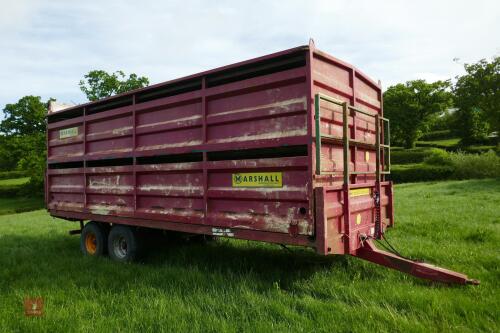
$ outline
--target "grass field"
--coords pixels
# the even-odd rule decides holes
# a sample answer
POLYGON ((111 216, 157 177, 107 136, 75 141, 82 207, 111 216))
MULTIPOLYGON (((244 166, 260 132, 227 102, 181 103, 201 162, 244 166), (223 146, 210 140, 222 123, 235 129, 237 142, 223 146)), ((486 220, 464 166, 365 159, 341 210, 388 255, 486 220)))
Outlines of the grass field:
POLYGON ((30 177, 21 177, 23 178, 5 179, 0 179, 0 186, 4 186, 21 185, 26 184, 30 179, 30 177))
POLYGON ((426 141, 417 141, 417 146, 434 146, 446 148, 450 148, 454 147, 458 145, 460 141, 460 138, 451 138, 447 139, 438 140, 426 141))
POLYGON ((295 248, 290 253, 275 245, 233 240, 202 244, 175 242, 150 252, 141 264, 118 264, 106 258, 88 258, 80 255, 78 237, 66 234, 77 225, 52 219, 42 210, 21 214, 0 216, 0 332, 24 331, 37 332, 77 331, 88 332, 100 331, 129 332, 145 331, 236 332, 244 331, 263 332, 315 331, 374 332, 498 332, 500 316, 500 253, 498 247, 500 236, 500 180, 479 180, 400 185, 396 189, 396 228, 388 232, 388 238, 404 254, 467 273, 469 277, 481 279, 481 286, 449 286, 427 282, 350 257, 320 257, 305 249, 295 248), (44 317, 25 318, 23 312, 23 298, 41 296, 46 304, 44 317))
POLYGON ((0 180, 0 186, 7 186, 18 185, 22 185, 28 182, 30 178, 31 177, 21 177, 23 178, 8 179, 4 179, 0 180))

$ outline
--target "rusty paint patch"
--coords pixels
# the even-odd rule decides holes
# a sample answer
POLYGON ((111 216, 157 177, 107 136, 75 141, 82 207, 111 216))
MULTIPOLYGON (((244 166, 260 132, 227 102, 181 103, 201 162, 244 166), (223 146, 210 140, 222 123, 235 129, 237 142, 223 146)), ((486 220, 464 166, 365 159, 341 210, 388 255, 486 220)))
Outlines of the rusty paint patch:
POLYGON ((107 135, 112 134, 118 136, 127 134, 127 132, 132 130, 134 128, 131 126, 125 126, 127 127, 123 127, 105 131, 100 132, 92 133, 87 134, 87 138, 91 138, 96 136, 107 135))
POLYGON ((81 211, 83 208, 83 203, 73 202, 65 202, 53 201, 47 206, 52 209, 61 209, 74 210, 81 211))
POLYGON ((248 212, 222 212, 210 214, 216 218, 225 218, 239 223, 232 226, 234 228, 257 229, 255 227, 256 223, 260 221, 263 225, 262 229, 268 231, 283 233, 288 233, 290 224, 293 220, 297 224, 298 233, 302 234, 311 235, 312 233, 309 222, 305 219, 295 219, 294 214, 295 208, 291 207, 288 211, 287 215, 257 214, 248 212), (242 222, 247 222, 251 225, 242 224, 242 222))
POLYGON ((174 124, 178 125, 182 124, 182 122, 185 122, 191 120, 197 120, 202 118, 202 116, 200 115, 195 115, 195 116, 180 118, 172 120, 165 121, 154 123, 145 124, 137 126, 137 128, 142 128, 162 126, 163 125, 176 123, 174 124))
POLYGON ((168 148, 172 147, 185 146, 191 146, 200 144, 203 142, 200 140, 192 140, 194 141, 185 142, 181 142, 169 144, 152 145, 148 146, 139 147, 135 150, 139 151, 152 150, 168 148))
POLYGON ((303 136, 307 134, 307 130, 304 128, 300 129, 285 131, 269 132, 261 134, 253 135, 245 135, 238 137, 232 137, 228 138, 211 140, 212 142, 217 143, 238 142, 242 141, 257 140, 271 139, 289 137, 299 136, 303 136))
POLYGON ((57 157, 63 156, 64 157, 71 157, 82 156, 83 154, 83 152, 70 153, 62 152, 64 153, 55 154, 51 155, 52 158, 57 157))
MULTIPOLYGON (((277 102, 258 106, 254 107, 250 107, 227 111, 219 113, 215 113, 207 116, 212 117, 229 114, 233 114, 251 111, 268 108, 284 109, 287 110, 292 105, 301 103, 305 111, 306 108, 306 97, 301 97, 303 98, 298 98, 286 100, 281 102, 277 102)), ((276 113, 276 110, 271 110, 270 114, 276 113)))
POLYGON ((127 212, 133 211, 133 208, 131 207, 115 205, 94 204, 92 204, 87 206, 90 210, 92 214, 103 215, 108 215, 112 214, 117 211, 122 211, 127 212))
POLYGON ((203 187, 201 186, 195 186, 191 185, 187 186, 162 185, 143 185, 138 187, 138 190, 145 191, 145 192, 158 191, 165 195, 169 195, 171 192, 176 191, 180 191, 184 193, 189 194, 203 193, 203 187))
POLYGON ((173 208, 167 209, 154 208, 150 209, 141 209, 144 213, 153 214, 170 215, 186 217, 196 217, 200 218, 204 216, 204 213, 193 209, 185 209, 173 208))
POLYGON ((226 191, 230 191, 253 192, 269 193, 284 192, 294 192, 307 193, 307 187, 305 186, 291 186, 283 185, 283 187, 269 188, 254 188, 250 189, 248 188, 226 187, 210 187, 209 190, 226 191))
POLYGON ((115 149, 105 150, 94 152, 87 153, 87 155, 97 155, 102 154, 119 153, 128 152, 132 151, 132 148, 123 148, 119 149, 115 149))

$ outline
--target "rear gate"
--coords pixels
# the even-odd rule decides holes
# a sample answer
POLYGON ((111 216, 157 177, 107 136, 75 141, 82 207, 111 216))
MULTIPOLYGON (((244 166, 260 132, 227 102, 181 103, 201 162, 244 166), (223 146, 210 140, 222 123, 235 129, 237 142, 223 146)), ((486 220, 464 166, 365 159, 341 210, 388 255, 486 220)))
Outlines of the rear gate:
MULTIPOLYGON (((348 198, 346 201, 345 190, 342 185, 329 187, 321 187, 315 188, 316 219, 317 251, 322 254, 355 254, 357 249, 362 246, 361 239, 365 236, 374 238, 377 218, 376 193, 376 184, 358 184, 351 187, 348 198)), ((393 212, 392 183, 388 182, 381 182, 380 213, 381 231, 384 232, 387 227, 393 225, 393 212)))

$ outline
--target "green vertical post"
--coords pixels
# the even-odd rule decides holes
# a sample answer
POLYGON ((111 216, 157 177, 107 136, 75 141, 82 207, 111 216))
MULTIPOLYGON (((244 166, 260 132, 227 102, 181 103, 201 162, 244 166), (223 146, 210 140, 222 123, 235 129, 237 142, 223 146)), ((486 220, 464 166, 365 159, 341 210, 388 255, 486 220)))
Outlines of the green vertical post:
POLYGON ((316 173, 317 175, 321 175, 321 129, 320 124, 321 126, 320 111, 320 95, 316 93, 314 102, 315 104, 315 129, 316 151, 316 173))
POLYGON ((391 161, 390 157, 391 153, 390 148, 391 145, 390 140, 390 124, 389 119, 386 120, 387 126, 387 147, 388 145, 387 152, 387 171, 390 172, 391 168, 391 161))
POLYGON ((381 158, 380 157, 380 135, 381 133, 380 128, 381 124, 380 119, 378 114, 376 115, 375 116, 375 121, 376 127, 375 125, 376 137, 376 182, 380 182, 381 179, 380 174, 380 162, 381 158))
POLYGON ((349 109, 346 101, 342 104, 343 114, 343 141, 344 147, 343 151, 344 167, 344 185, 349 186, 349 173, 350 175, 349 166, 350 159, 349 142, 350 138, 349 131, 349 126, 348 119, 349 121, 348 113, 349 109))

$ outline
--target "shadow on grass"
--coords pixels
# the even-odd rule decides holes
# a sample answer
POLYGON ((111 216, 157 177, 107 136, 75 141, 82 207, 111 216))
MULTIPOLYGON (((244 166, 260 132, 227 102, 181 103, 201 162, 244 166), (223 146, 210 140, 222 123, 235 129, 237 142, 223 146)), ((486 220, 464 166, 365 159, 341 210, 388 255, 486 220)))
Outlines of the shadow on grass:
POLYGON ((0 196, 0 215, 7 215, 26 212, 32 211, 44 208, 44 198, 37 196, 28 197, 10 196, 0 196))
POLYGON ((358 275, 358 268, 348 267, 354 264, 345 256, 320 257, 311 250, 293 247, 290 253, 276 245, 234 240, 221 240, 204 244, 175 239, 164 242, 148 242, 145 253, 140 262, 129 264, 116 263, 108 258, 92 258, 82 256, 79 250, 79 238, 58 234, 37 236, 25 235, 14 235, 3 238, 0 247, 0 266, 5 267, 0 273, 0 278, 5 282, 4 286, 26 287, 34 284, 41 288, 50 288, 67 285, 87 287, 118 292, 125 292, 134 285, 138 288, 160 289, 164 292, 185 294, 196 290, 210 293, 240 290, 242 285, 250 286, 253 291, 265 292, 278 288, 282 290, 293 289, 293 284, 307 281, 315 274, 328 274, 334 271, 358 275))
POLYGON ((458 181, 440 183, 443 185, 449 190, 457 191, 465 195, 469 194, 471 192, 484 192, 493 191, 497 192, 500 191, 500 177, 495 179, 481 179, 458 181))

